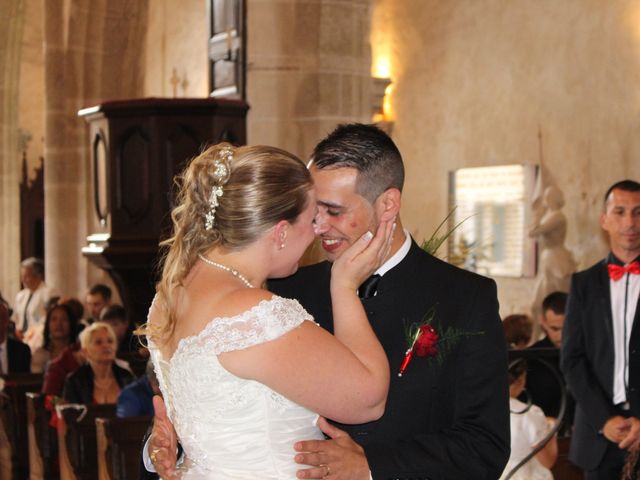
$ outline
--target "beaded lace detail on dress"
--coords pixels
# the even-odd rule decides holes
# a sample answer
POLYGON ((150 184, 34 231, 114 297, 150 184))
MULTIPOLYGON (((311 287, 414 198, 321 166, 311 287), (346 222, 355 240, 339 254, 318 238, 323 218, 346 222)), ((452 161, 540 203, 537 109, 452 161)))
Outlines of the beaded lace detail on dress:
POLYGON ((317 418, 316 414, 294 403, 260 383, 236 377, 222 367, 217 358, 219 354, 245 348, 276 339, 312 318, 297 301, 275 296, 236 316, 212 319, 198 335, 182 338, 170 360, 164 360, 159 349, 149 340, 151 355, 169 417, 174 425, 187 458, 182 478, 217 479, 294 479, 297 467, 293 460, 293 442, 303 439, 323 438, 315 424, 317 418))

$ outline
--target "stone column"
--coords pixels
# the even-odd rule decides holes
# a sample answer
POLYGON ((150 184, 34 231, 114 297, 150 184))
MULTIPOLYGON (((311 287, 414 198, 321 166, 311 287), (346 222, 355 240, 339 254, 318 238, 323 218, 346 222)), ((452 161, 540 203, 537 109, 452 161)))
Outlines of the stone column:
POLYGON ((248 122, 248 142, 252 144, 261 143, 271 144, 289 150, 303 158, 308 157, 316 143, 338 123, 357 121, 370 122, 371 60, 369 38, 371 0, 248 0, 247 9, 247 96, 250 107, 248 122))
POLYGON ((48 0, 44 2, 45 14, 45 150, 45 257, 47 282, 64 295, 81 295, 86 287, 88 264, 81 254, 93 215, 88 179, 89 143, 86 124, 76 116, 78 110, 109 99, 122 98, 134 98, 142 94, 144 55, 144 41, 148 5, 147 1, 99 0, 88 2, 81 0, 48 0))
POLYGON ((21 159, 18 137, 18 98, 21 44, 25 9, 23 0, 0 0, 0 72, 0 226, 0 245, 0 292, 12 304, 19 287, 20 237, 19 190, 21 159))

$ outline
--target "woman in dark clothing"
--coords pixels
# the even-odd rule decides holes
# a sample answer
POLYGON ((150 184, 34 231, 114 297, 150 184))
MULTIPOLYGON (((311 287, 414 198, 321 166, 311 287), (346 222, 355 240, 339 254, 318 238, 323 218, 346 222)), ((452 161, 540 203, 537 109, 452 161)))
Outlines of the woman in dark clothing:
POLYGON ((78 319, 73 311, 68 305, 62 304, 56 304, 47 311, 43 335, 43 344, 32 353, 31 368, 31 373, 41 373, 45 372, 47 363, 51 360, 56 358, 70 345, 74 343, 78 332, 78 319))
POLYGON ((116 403, 118 395, 123 387, 134 380, 133 375, 128 371, 116 365, 115 360, 117 345, 115 334, 111 326, 103 322, 95 322, 80 333, 80 339, 81 347, 88 362, 68 376, 65 382, 63 397, 67 402, 87 404, 95 404, 116 403))

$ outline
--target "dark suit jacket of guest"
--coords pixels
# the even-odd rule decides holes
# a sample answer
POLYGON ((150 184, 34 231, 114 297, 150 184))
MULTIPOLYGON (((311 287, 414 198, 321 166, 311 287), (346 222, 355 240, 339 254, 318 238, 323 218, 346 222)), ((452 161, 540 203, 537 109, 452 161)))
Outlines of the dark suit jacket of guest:
POLYGON ((8 373, 30 373, 31 357, 31 351, 28 345, 18 340, 8 337, 7 342, 8 373))
MULTIPOLYGON (((94 400, 93 389, 94 385, 93 381, 94 375, 92 368, 87 362, 85 364, 69 375, 65 382, 63 393, 63 398, 69 402, 84 404, 93 404, 94 400)), ((121 390, 126 385, 134 381, 134 376, 128 370, 124 369, 113 363, 112 370, 115 378, 121 390)))
MULTIPOLYGON (((454 267, 426 253, 412 241, 411 249, 405 258, 382 277, 375 297, 362 301, 368 317, 388 356, 391 370, 391 382, 385 413, 380 420, 361 425, 341 425, 364 449, 374 479, 455 479, 494 480, 499 477, 509 457, 510 445, 506 344, 498 312, 495 283, 491 280, 454 267), (436 311, 434 326, 440 334, 449 327, 483 334, 463 337, 450 351, 444 351, 444 360, 440 366, 435 359, 414 357, 402 378, 397 375, 406 350, 405 324, 421 321, 426 313, 435 305, 436 311)), ((330 263, 324 262, 301 269, 291 277, 269 283, 273 292, 285 297, 296 298, 321 325, 332 332, 332 317, 330 291, 330 263)))
MULTIPOLYGON (((600 432, 608 419, 621 413, 613 406, 613 385, 614 351, 613 326, 609 280, 606 261, 601 261, 586 270, 573 275, 563 331, 561 366, 569 386, 574 394, 577 403, 569 459, 586 470, 593 470, 599 466, 609 442, 600 432)), ((629 390, 627 399, 630 404, 630 415, 640 418, 640 320, 640 306, 637 306, 629 343, 629 390)))
POLYGON ((147 376, 143 375, 134 381, 125 386, 120 393, 117 400, 117 406, 116 417, 147 416, 154 416, 154 410, 152 400, 154 394, 147 376))

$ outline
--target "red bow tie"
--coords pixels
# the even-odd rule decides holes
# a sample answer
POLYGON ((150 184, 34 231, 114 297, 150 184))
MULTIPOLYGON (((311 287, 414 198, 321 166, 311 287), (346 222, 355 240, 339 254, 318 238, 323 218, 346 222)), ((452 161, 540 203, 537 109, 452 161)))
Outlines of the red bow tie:
POLYGON ((612 280, 616 281, 623 277, 625 273, 634 274, 640 274, 640 263, 637 261, 635 261, 626 266, 622 266, 614 264, 608 264, 608 270, 609 276, 612 280))

